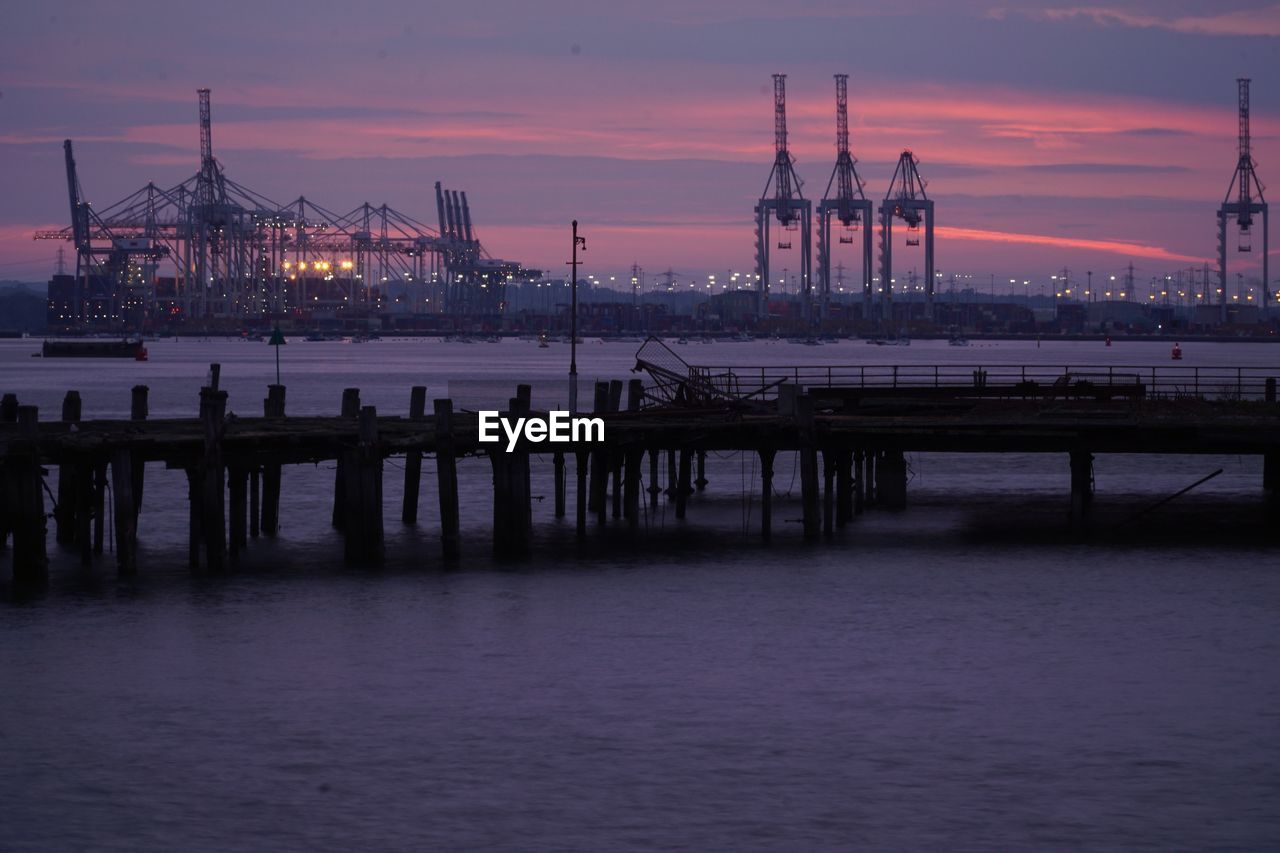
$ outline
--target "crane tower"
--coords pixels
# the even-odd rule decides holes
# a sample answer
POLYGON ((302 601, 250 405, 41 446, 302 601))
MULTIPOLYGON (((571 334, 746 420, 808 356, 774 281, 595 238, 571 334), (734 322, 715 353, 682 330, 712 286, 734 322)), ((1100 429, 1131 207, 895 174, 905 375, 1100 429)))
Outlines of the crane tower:
POLYGON ((758 284, 757 316, 764 316, 767 312, 770 281, 770 262, 772 246, 770 235, 771 219, 776 218, 782 230, 777 245, 778 250, 792 247, 792 237, 797 230, 800 234, 800 265, 806 312, 811 320, 811 206, 799 190, 802 184, 794 169, 793 159, 788 150, 785 105, 785 74, 774 74, 775 136, 775 158, 761 198, 755 207, 756 273, 758 284), (774 194, 769 195, 771 186, 774 194))
POLYGON ((900 218, 907 224, 907 246, 919 245, 920 223, 924 221, 924 248, 926 275, 925 296, 925 318, 932 321, 935 278, 934 269, 934 202, 925 195, 926 182, 918 172, 918 161, 910 150, 904 150, 895 169, 888 193, 880 206, 880 276, 883 293, 882 303, 886 320, 891 319, 892 294, 892 231, 893 219, 900 218))
POLYGON ((835 74, 836 81, 837 159, 823 198, 818 207, 818 270, 822 311, 824 317, 831 290, 832 218, 840 223, 839 244, 852 244, 860 227, 862 231, 862 267, 863 313, 865 318, 870 312, 872 285, 872 204, 863 193, 864 184, 855 167, 857 160, 850 154, 847 107, 847 74, 835 74), (832 195, 833 186, 837 191, 832 195))
POLYGON ((1251 155, 1249 111, 1249 78, 1238 78, 1238 128, 1239 150, 1237 165, 1223 203, 1218 210, 1218 252, 1219 258, 1218 283, 1222 322, 1226 321, 1227 263, 1227 222, 1231 217, 1237 221, 1239 239, 1237 246, 1239 253, 1252 252, 1252 229, 1255 214, 1260 213, 1262 218, 1262 305, 1264 312, 1269 305, 1269 212, 1263 194, 1264 188, 1256 173, 1256 164, 1251 155))

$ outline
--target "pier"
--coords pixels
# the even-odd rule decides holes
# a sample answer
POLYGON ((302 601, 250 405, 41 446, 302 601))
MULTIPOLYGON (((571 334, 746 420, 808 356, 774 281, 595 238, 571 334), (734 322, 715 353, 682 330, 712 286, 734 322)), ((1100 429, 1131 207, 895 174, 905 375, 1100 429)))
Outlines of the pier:
MULTIPOLYGON (((441 552, 422 558, 448 564, 461 554, 458 458, 486 457, 492 469, 492 550, 500 558, 520 558, 537 547, 537 518, 529 484, 531 465, 552 465, 555 494, 547 513, 562 519, 572 509, 580 538, 592 527, 616 529, 620 537, 639 528, 642 510, 669 501, 676 519, 692 524, 689 497, 709 487, 704 464, 708 453, 747 452, 760 460, 758 535, 766 543, 773 537, 773 459, 782 452, 798 454, 803 538, 817 541, 868 511, 901 510, 908 504, 907 452, 1033 453, 1070 470, 1070 494, 1062 497, 1073 521, 1087 519, 1093 496, 1092 461, 1098 453, 1258 455, 1264 459, 1261 487, 1275 498, 1280 487, 1280 415, 1273 371, 982 367, 844 368, 699 368, 687 364, 653 341, 640 349, 637 367, 648 377, 595 384, 591 413, 605 422, 604 441, 550 444, 521 439, 511 453, 503 442, 481 443, 476 412, 458 410, 450 399, 427 400, 425 387, 406 388, 406 409, 394 414, 361 405, 359 388, 336 391, 333 417, 288 416, 284 385, 267 386, 260 417, 230 416, 215 364, 207 386, 194 391, 191 418, 149 418, 146 386, 132 388, 129 420, 85 418, 78 391, 69 390, 56 420, 6 393, 0 406, 0 546, 8 551, 15 585, 41 584, 47 577, 50 527, 56 547, 75 549, 86 566, 104 551, 105 519, 111 518, 117 572, 126 576, 139 572, 136 547, 148 464, 186 473, 189 566, 216 573, 239 561, 256 538, 277 535, 290 465, 335 462, 331 523, 343 535, 348 562, 375 566, 384 558, 384 461, 403 457, 404 491, 397 523, 415 525, 422 501, 438 500, 441 552), (436 486, 423 491, 422 458, 436 458, 436 486)), ((503 416, 545 415, 527 385, 514 386, 503 416)), ((170 505, 147 512, 180 512, 170 505)))

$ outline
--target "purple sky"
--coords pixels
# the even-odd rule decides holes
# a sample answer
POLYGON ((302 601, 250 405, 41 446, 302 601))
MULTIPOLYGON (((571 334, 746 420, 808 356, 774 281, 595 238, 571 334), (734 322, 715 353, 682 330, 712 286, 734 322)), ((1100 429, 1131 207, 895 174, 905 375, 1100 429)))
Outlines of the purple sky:
MULTIPOLYGON (((899 151, 914 149, 938 210, 938 267, 943 271, 1043 283, 1063 265, 1110 276, 1132 261, 1141 280, 1213 258, 1216 208, 1225 194, 1236 160, 1235 77, 1252 76, 1254 153, 1263 182, 1280 172, 1280 3, 1159 0, 1098 5, 921 0, 899 5, 841 2, 671 2, 274 3, 233 1, 207 4, 74 2, 6 3, 0 21, 0 278, 42 280, 52 271, 57 243, 31 241, 31 231, 68 223, 61 139, 74 138, 84 193, 99 209, 147 183, 176 184, 199 167, 195 88, 213 89, 214 150, 230 178, 282 203, 303 194, 336 211, 384 202, 434 225, 433 182, 467 191, 482 240, 491 253, 558 272, 567 256, 569 219, 577 217, 589 239, 586 272, 622 278, 634 260, 653 273, 670 268, 689 275, 751 269, 753 203, 764 187, 772 157, 771 72, 788 73, 789 135, 806 196, 820 199, 834 163, 833 73, 849 73, 851 143, 870 197, 882 198, 899 151)), ((1232 268, 1257 276, 1259 253, 1231 258, 1232 268)), ((924 261, 899 245, 894 262, 903 272, 924 261)), ((780 252, 775 267, 799 266, 780 252)))

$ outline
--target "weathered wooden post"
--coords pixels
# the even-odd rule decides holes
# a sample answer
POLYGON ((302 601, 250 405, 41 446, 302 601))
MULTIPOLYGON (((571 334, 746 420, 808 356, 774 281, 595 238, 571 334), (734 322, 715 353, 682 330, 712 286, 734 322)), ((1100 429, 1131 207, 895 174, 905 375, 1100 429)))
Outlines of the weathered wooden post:
POLYGON ((104 549, 105 503, 105 497, 107 489, 107 462, 103 460, 94 460, 93 465, 93 553, 102 554, 104 549))
POLYGON ((241 554, 247 546, 247 488, 248 472, 243 460, 233 459, 227 466, 229 509, 229 557, 233 563, 238 562, 241 554))
MULTIPOLYGON (((133 469, 131 478, 135 508, 135 515, 140 513, 142 507, 145 471, 145 461, 140 454, 135 454, 132 461, 133 469)), ((145 421, 149 413, 148 399, 149 387, 145 385, 134 385, 131 390, 131 421, 145 421)))
POLYGON ((841 449, 835 452, 834 462, 836 467, 836 486, 835 507, 836 525, 841 528, 851 520, 853 512, 852 487, 853 487, 852 458, 851 452, 846 449, 841 449))
POLYGON ((201 389, 202 409, 204 428, 204 451, 200 478, 203 492, 201 503, 203 512, 201 531, 205 546, 207 568, 211 571, 220 571, 224 568, 226 551, 225 486, 226 473, 223 460, 222 443, 227 393, 209 388, 201 389))
POLYGON ((666 493, 668 505, 676 500, 679 493, 679 477, 677 463, 677 450, 670 447, 667 451, 667 484, 666 493))
POLYGON ((113 452, 111 464, 115 539, 118 574, 122 576, 133 576, 137 571, 136 558, 137 506, 133 493, 132 478, 135 469, 131 451, 126 448, 118 448, 113 452))
POLYGON ((221 363, 211 363, 209 371, 209 388, 216 393, 219 389, 221 363))
POLYGON ((688 497, 692 493, 691 482, 691 465, 692 449, 682 448, 679 454, 679 467, 676 494, 675 517, 679 519, 684 519, 686 515, 688 497))
POLYGON ((188 560, 190 569, 198 569, 200 564, 200 547, 203 542, 204 494, 202 465, 191 465, 185 469, 188 485, 189 513, 188 560))
MULTIPOLYGON (((605 524, 607 515, 606 496, 608 481, 608 453, 604 446, 598 446, 591 454, 591 485, 588 501, 588 511, 598 514, 598 523, 605 524)), ((596 382, 595 387, 593 414, 600 415, 607 413, 609 402, 609 382, 596 382)))
POLYGON ((588 463, 590 454, 586 451, 580 449, 576 454, 575 474, 576 478, 576 499, 575 504, 576 526, 576 536, 579 541, 585 540, 588 510, 588 463))
POLYGON ((18 446, 10 449, 6 464, 11 482, 13 512, 13 581, 16 587, 29 587, 43 585, 48 580, 48 566, 46 546, 46 521, 44 509, 43 481, 38 446, 38 409, 34 406, 18 406, 16 412, 20 442, 18 446))
POLYGON ((698 492, 704 491, 708 481, 705 474, 705 466, 707 454, 706 450, 697 450, 696 455, 697 472, 694 484, 698 492))
POLYGON ((249 503, 248 516, 248 531, 251 538, 258 538, 260 531, 260 514, 261 510, 260 491, 260 467, 255 460, 250 463, 248 470, 248 499, 249 503))
POLYGON ((860 449, 854 451, 853 460, 854 481, 853 486, 853 512, 855 516, 863 514, 864 510, 866 481, 865 476, 866 453, 860 449))
POLYGON ((1082 526, 1086 519, 1092 501, 1094 488, 1093 477, 1093 455, 1086 451, 1070 451, 1069 458, 1071 481, 1071 516, 1074 526, 1082 526))
POLYGON ((0 423, 16 423, 18 419, 18 411, 19 403, 15 393, 5 393, 0 400, 0 423))
POLYGON ((906 509, 907 467, 903 451, 899 449, 889 449, 882 452, 877 468, 876 490, 879 504, 887 509, 895 511, 906 509))
POLYGON ((649 484, 648 489, 650 510, 656 511, 659 503, 659 496, 662 492, 659 482, 660 463, 661 449, 654 447, 648 450, 649 463, 649 484))
POLYGON ((772 504, 775 449, 770 447, 766 447, 759 450, 761 465, 762 499, 761 504, 761 526, 762 538, 766 543, 771 541, 772 504))
MULTIPOLYGON (((422 450, 414 449, 405 453, 405 473, 402 512, 402 524, 415 525, 417 520, 422 462, 422 450)), ((426 386, 413 386, 411 390, 409 413, 409 422, 418 423, 425 421, 426 386)))
MULTIPOLYGON (((624 456, 619 450, 609 451, 606 457, 609 461, 609 467, 612 474, 612 514, 615 519, 622 516, 622 477, 624 461, 624 456)), ((623 385, 622 380, 611 380, 609 387, 609 411, 614 414, 620 410, 623 385)))
MULTIPOLYGON (((282 467, 278 462, 270 461, 262 465, 261 531, 264 535, 273 536, 278 532, 281 485, 282 481, 282 467)), ((285 418, 286 389, 285 385, 268 385, 268 397, 264 401, 264 416, 270 418, 285 418)))
MULTIPOLYGON (((346 511, 345 482, 344 468, 347 454, 339 452, 336 463, 333 510, 331 524, 338 529, 342 529, 345 521, 346 511)), ((360 393, 358 388, 348 388, 343 391, 340 416, 345 419, 357 419, 360 412, 360 393)))
MULTIPOLYGON (((77 521, 78 499, 79 491, 78 476, 81 466, 73 462, 64 462, 59 465, 57 496, 57 501, 54 513, 56 530, 55 541, 60 544, 68 544, 74 541, 77 521)), ((81 399, 78 391, 67 391, 62 404, 61 421, 67 424, 78 424, 81 419, 81 399)))
POLYGON ((376 407, 364 405, 358 414, 358 435, 356 447, 348 450, 344 472, 346 476, 345 498, 348 511, 344 532, 346 539, 345 553, 349 562, 380 564, 384 557, 384 541, 382 507, 382 455, 378 436, 376 407))
POLYGON ((826 535, 831 535, 834 529, 835 511, 835 496, 836 464, 835 453, 832 449, 828 448, 822 451, 823 476, 822 513, 822 532, 826 535))
MULTIPOLYGON (((0 463, 0 552, 6 547, 9 535, 13 530, 16 523, 17 507, 17 486, 15 476, 12 472, 7 471, 4 465, 0 463)), ((14 393, 5 393, 0 404, 0 423, 17 423, 18 401, 14 393)))
POLYGON ((456 461, 452 422, 452 401, 448 399, 437 399, 433 401, 434 423, 434 440, 437 464, 437 475, 440 506, 442 555, 446 561, 456 560, 460 552, 460 520, 456 461))
POLYGON ((565 461, 563 452, 555 452, 552 459, 553 465, 554 513, 556 518, 563 518, 566 513, 566 484, 565 461))
POLYGON ((864 505, 870 507, 876 506, 878 501, 876 472, 877 462, 880 451, 876 450, 869 450, 864 455, 864 505))
POLYGON ((805 394, 797 397, 795 401, 796 421, 800 445, 799 458, 802 493, 802 525, 805 539, 817 538, 820 529, 818 468, 815 438, 815 424, 814 401, 811 395, 805 394))
MULTIPOLYGON (((530 456, 527 447, 521 446, 517 450, 516 462, 522 477, 522 485, 523 493, 520 499, 524 507, 525 521, 525 536, 527 540, 532 530, 532 492, 530 456)), ((518 384, 516 396, 520 408, 519 417, 527 417, 532 410, 531 401, 531 384, 518 384)))

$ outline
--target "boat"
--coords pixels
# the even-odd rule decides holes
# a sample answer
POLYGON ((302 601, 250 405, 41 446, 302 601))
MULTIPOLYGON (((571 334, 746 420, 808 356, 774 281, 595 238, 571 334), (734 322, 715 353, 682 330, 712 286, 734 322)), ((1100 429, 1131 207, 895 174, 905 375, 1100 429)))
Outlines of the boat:
POLYGON ((539 348, 549 348, 548 336, 544 333, 538 337, 538 344, 539 348))
POLYGON ((1171 360, 1182 360, 1182 351, 1179 343, 1175 343, 1172 349, 1171 356, 1171 360))
POLYGON ((41 355, 46 358, 67 357, 104 357, 133 358, 140 361, 147 360, 147 350, 141 339, 131 340, 127 338, 118 341, 112 340, 44 340, 41 355))

